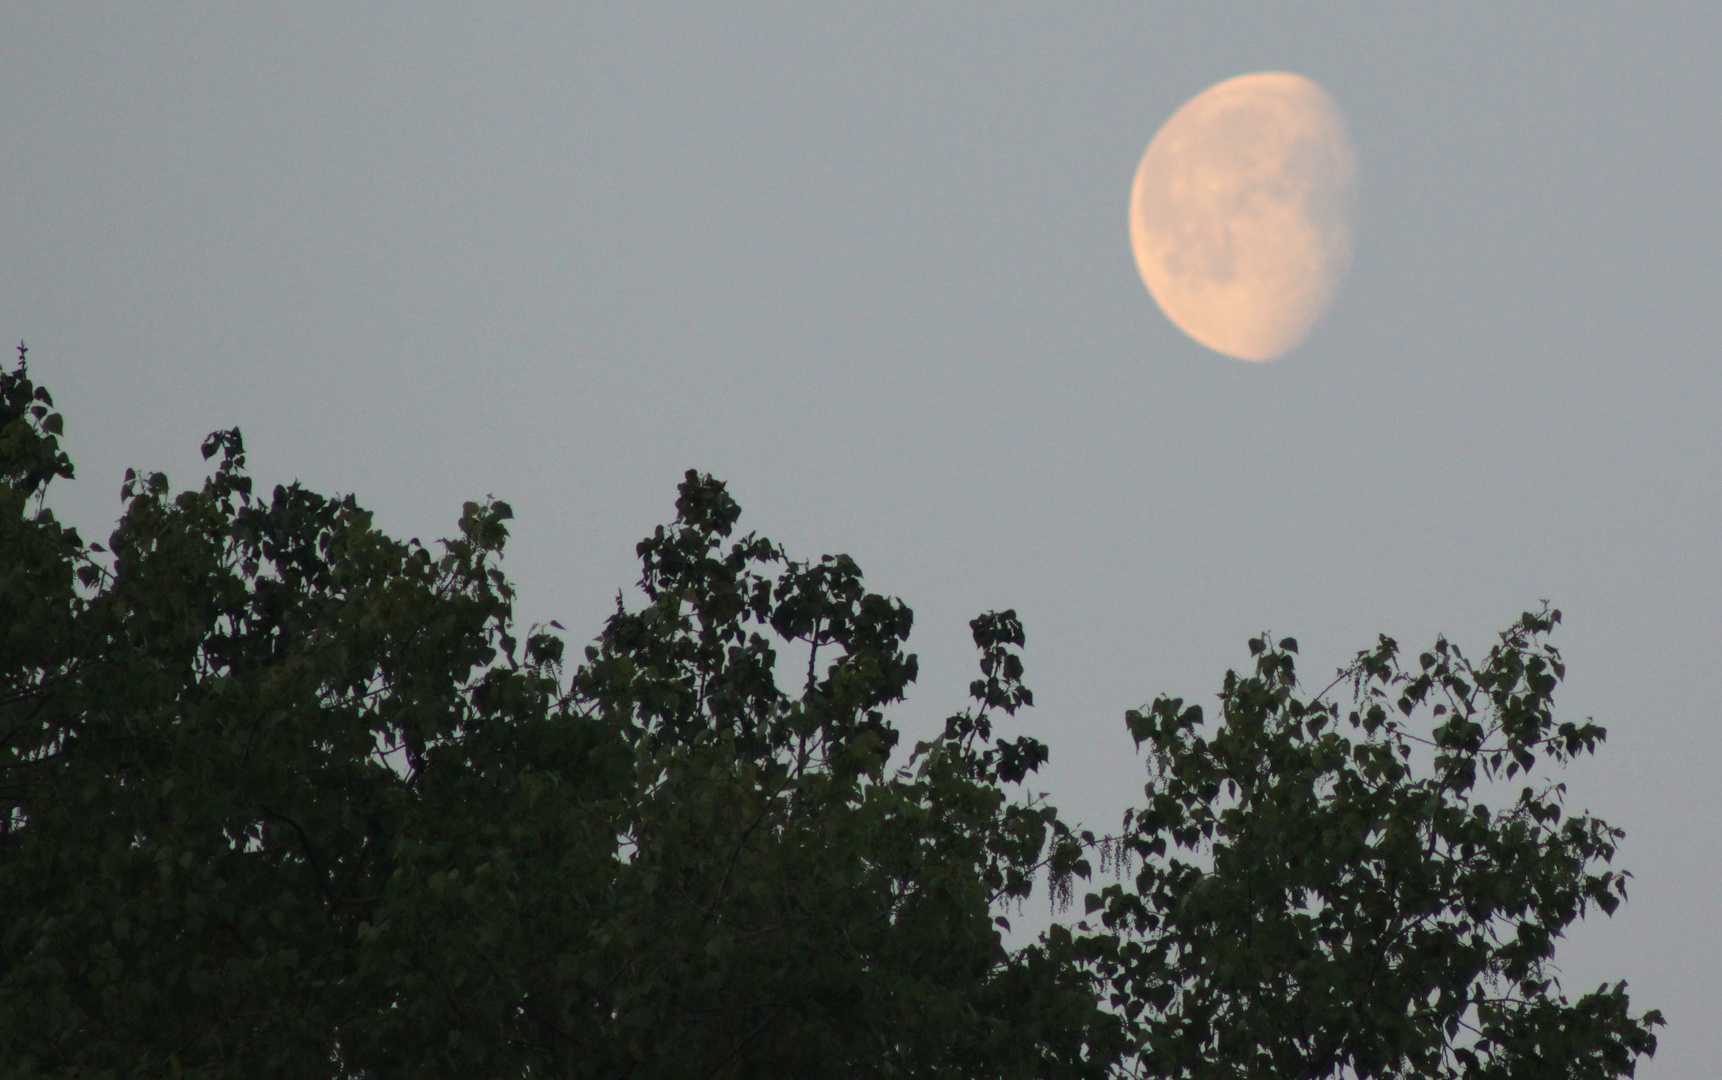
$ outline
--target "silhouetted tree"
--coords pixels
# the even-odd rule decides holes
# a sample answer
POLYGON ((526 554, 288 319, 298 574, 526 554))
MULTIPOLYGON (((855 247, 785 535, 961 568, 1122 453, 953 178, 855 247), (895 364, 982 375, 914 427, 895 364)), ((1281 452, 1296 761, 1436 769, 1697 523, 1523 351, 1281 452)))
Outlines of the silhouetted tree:
POLYGON ((1038 740, 995 736, 994 721, 1033 702, 1022 680, 1023 626, 1008 610, 973 620, 981 668, 971 707, 905 754, 887 714, 916 676, 907 607, 871 592, 847 556, 799 562, 767 539, 734 533, 740 510, 721 482, 689 472, 672 523, 641 543, 643 605, 618 609, 574 665, 553 625, 515 631, 511 588, 497 567, 511 513, 505 502, 467 503, 456 536, 434 549, 385 537, 352 497, 328 498, 292 485, 254 493, 237 430, 208 437, 213 472, 201 489, 174 494, 161 474, 126 475, 124 513, 107 545, 86 543, 44 504, 50 480, 73 475, 49 395, 28 377, 0 371, 0 1077, 745 1076, 1615 1077, 1654 1049, 1655 1013, 1634 1018, 1618 985, 1567 1003, 1545 970, 1560 931, 1593 904, 1610 911, 1625 892, 1606 864, 1619 833, 1561 808, 1558 788, 1529 787, 1500 811, 1482 808, 1488 782, 1595 749, 1601 728, 1555 722, 1549 697, 1564 670, 1543 637, 1558 615, 1527 615, 1476 668, 1444 642, 1403 673, 1391 641, 1361 656, 1340 684, 1359 705, 1297 696, 1290 642, 1255 641, 1256 674, 1226 679, 1220 725, 1206 735, 1199 710, 1165 699, 1127 721, 1152 754, 1146 804, 1105 840, 1072 829, 1022 784, 1048 755, 1038 740), (1097 849, 1116 879, 1086 898, 1087 919, 1007 948, 1004 912, 1043 880, 1068 897, 1097 849), (1430 716, 1429 754, 1413 753, 1419 709, 1430 716))

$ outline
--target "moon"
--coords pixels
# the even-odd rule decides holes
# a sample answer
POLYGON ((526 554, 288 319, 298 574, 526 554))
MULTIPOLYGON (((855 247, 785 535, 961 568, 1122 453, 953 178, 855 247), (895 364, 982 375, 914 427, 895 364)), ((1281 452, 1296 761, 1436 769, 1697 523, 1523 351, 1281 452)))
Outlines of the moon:
POLYGON ((1167 121, 1148 146, 1134 179, 1130 209, 1130 234, 1136 262, 1148 290, 1171 321, 1200 344, 1234 358, 1260 362, 1276 359, 1300 343, 1326 312, 1350 264, 1357 166, 1355 149, 1339 105, 1319 84, 1297 74, 1269 72, 1244 75, 1219 83, 1188 101, 1167 121))

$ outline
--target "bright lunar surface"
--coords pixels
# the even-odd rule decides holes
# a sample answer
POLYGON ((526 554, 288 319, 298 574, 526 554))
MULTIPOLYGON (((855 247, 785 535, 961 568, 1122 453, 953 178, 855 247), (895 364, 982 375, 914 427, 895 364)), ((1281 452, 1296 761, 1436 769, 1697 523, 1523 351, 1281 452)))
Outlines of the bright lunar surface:
POLYGON ((1135 176, 1130 209, 1131 242, 1146 286, 1172 322, 1200 343, 1225 355, 1256 362, 1275 359, 1300 343, 1326 310, 1350 262, 1356 157, 1342 112, 1324 88, 1300 75, 1272 72, 1240 76, 1215 85, 1181 107, 1152 140, 1135 176))

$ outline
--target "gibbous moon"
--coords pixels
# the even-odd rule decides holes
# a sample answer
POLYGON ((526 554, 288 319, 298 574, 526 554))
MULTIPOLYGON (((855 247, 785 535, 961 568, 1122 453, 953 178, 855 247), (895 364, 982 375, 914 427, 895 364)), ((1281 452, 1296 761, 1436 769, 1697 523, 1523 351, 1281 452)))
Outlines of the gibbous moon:
POLYGON ((1352 237, 1351 213, 1356 183, 1356 154, 1342 113, 1333 98, 1315 82, 1295 74, 1272 72, 1240 76, 1217 84, 1181 106, 1152 140, 1135 175, 1130 210, 1131 245, 1145 285, 1171 321, 1201 344, 1226 355, 1250 361, 1274 360, 1301 342, 1326 311, 1350 263, 1352 237))

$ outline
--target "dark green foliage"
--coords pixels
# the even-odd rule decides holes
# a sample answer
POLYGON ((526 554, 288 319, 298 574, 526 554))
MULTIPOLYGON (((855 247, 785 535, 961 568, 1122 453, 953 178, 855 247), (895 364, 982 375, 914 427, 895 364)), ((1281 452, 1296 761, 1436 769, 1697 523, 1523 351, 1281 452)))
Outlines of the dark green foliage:
POLYGON ((1565 669, 1546 637, 1560 616, 1547 610, 1525 615, 1476 666, 1443 639, 1404 671, 1393 640, 1360 655, 1329 690, 1348 687, 1355 707, 1296 695, 1293 640, 1254 639, 1255 675, 1226 677, 1220 726, 1207 731, 1201 709, 1166 697, 1126 719, 1154 765, 1146 805, 1128 815, 1117 855, 1141 861, 1133 889, 1115 884, 1088 900, 1106 928, 1128 932, 1092 940, 1119 1006, 1134 1020, 1149 1074, 1170 1077, 1360 1077, 1597 1078, 1630 1075, 1636 1057, 1653 1052, 1659 1015, 1631 1016, 1623 986, 1602 987, 1569 1005, 1547 967, 1559 935, 1592 905, 1610 913, 1625 896, 1625 875, 1606 869, 1621 833, 1593 817, 1565 813, 1562 784, 1521 786, 1541 759, 1558 764, 1595 749, 1606 733, 1593 723, 1557 723, 1550 698, 1565 669), (1485 794, 1506 794, 1506 806, 1490 809, 1485 794))
MULTIPOLYGON (((882 714, 914 677, 907 608, 866 591, 850 559, 795 563, 764 539, 728 539, 740 511, 721 484, 690 473, 678 503, 678 523, 640 544, 646 607, 617 612, 570 681, 561 677, 562 642, 547 631, 512 637, 509 588, 497 568, 509 507, 471 504, 440 553, 385 538, 351 498, 330 500, 293 486, 254 496, 238 432, 216 433, 204 447, 217 466, 202 490, 171 496, 164 476, 127 476, 127 508, 104 559, 27 502, 51 475, 71 472, 53 439, 59 423, 22 371, 5 376, 5 635, 0 774, 0 1074, 262 1076, 1099 1075, 1113 1023, 1082 972, 1034 947, 1007 953, 993 920, 999 902, 1027 895, 1056 817, 994 783, 984 702, 906 771, 886 768, 897 735, 882 714), (808 660, 779 686, 778 649, 804 646, 808 660)), ((1020 660, 986 639, 997 695, 1020 698, 1020 660)), ((1062 831, 1054 847, 1072 862, 1075 843, 1062 831)))
POLYGON ((1591 904, 1610 910, 1625 892, 1607 863, 1618 832, 1560 809, 1558 789, 1534 788, 1492 814, 1476 801, 1491 783, 1595 748, 1601 729, 1556 723, 1548 699, 1563 669, 1543 640, 1552 616, 1528 616, 1477 669, 1444 643, 1405 675, 1388 641, 1348 671, 1358 711, 1295 696, 1290 642, 1257 644, 1257 675, 1227 680, 1221 729, 1204 738, 1199 711, 1167 700, 1128 721, 1157 764, 1147 800, 1107 842, 1070 828, 1021 786, 1048 754, 1036 739, 995 737, 994 722, 1029 705, 1014 611, 977 617, 974 705, 907 752, 887 714, 916 676, 908 608, 869 591, 847 556, 798 563, 768 539, 733 535, 741 511, 720 482, 689 472, 671 524, 641 543, 643 607, 618 610, 571 670, 554 625, 517 635, 500 559, 511 511, 501 502, 466 505, 457 537, 432 549, 387 538, 356 503, 286 486, 254 493, 237 430, 209 436, 213 472, 201 489, 175 494, 160 474, 126 475, 124 515, 107 546, 87 544, 42 505, 48 481, 71 475, 52 402, 19 365, 0 385, 0 1077, 793 1077, 1380 1076, 1624 1076, 1655 1041, 1617 986, 1566 1004, 1544 971, 1559 931, 1591 904), (1096 849, 1141 871, 1087 899, 1101 919, 1007 949, 1004 913, 1046 876, 1056 903, 1067 903, 1096 849), (1395 709, 1436 715, 1426 769, 1395 709))

